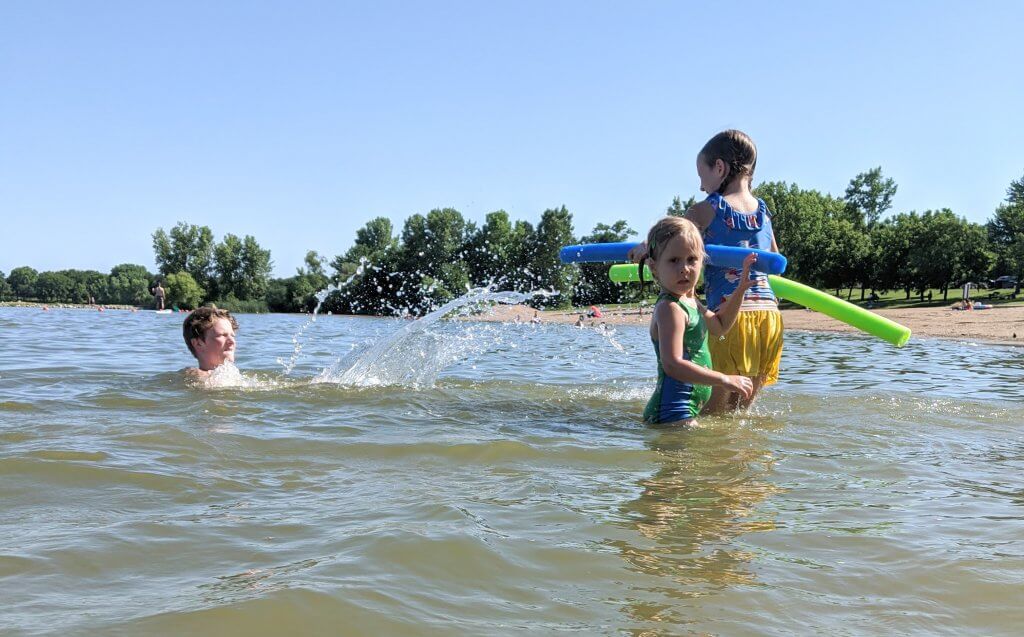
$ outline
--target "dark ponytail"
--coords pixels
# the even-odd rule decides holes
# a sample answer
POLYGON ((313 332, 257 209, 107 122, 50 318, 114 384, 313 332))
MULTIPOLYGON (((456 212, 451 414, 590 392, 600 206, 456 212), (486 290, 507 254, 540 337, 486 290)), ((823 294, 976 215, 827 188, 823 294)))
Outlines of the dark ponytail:
POLYGON ((756 167, 757 153, 756 145, 748 135, 738 130, 730 129, 717 134, 708 141, 699 153, 702 160, 708 165, 714 165, 716 160, 722 160, 729 171, 716 192, 721 195, 729 185, 737 178, 744 178, 751 182, 756 167))

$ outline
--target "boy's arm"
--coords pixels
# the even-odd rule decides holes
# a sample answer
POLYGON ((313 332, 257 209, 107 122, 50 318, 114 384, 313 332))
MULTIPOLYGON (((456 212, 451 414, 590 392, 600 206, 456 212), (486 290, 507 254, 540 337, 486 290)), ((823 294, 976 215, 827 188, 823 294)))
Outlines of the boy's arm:
POLYGON ((750 277, 750 268, 756 260, 756 255, 751 253, 744 259, 743 268, 737 288, 715 312, 711 312, 705 309, 705 318, 710 334, 717 337, 726 334, 734 325, 739 313, 745 291, 753 285, 753 281, 750 277))

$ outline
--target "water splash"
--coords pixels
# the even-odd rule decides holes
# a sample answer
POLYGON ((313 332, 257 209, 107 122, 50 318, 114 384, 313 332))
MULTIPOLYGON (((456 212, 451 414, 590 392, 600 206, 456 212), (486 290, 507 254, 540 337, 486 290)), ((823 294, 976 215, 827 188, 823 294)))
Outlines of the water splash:
POLYGON ((363 257, 354 273, 348 278, 338 283, 329 285, 314 295, 318 301, 309 319, 303 324, 292 338, 293 351, 287 362, 282 358, 276 358, 277 363, 282 365, 284 376, 289 375, 296 365, 301 355, 304 345, 304 334, 317 320, 318 313, 326 299, 334 292, 341 290, 351 284, 355 279, 363 274, 370 263, 363 257))
POLYGON ((617 330, 613 328, 609 328, 605 323, 601 323, 600 325, 594 328, 607 342, 617 350, 622 352, 626 351, 623 346, 615 337, 617 330))
POLYGON ((552 296, 551 292, 522 293, 509 291, 494 291, 486 287, 473 289, 424 316, 405 325, 394 333, 380 339, 321 373, 314 381, 360 387, 390 385, 428 386, 433 384, 438 374, 453 363, 499 346, 512 335, 495 324, 452 322, 442 326, 436 325, 444 318, 453 315, 464 318, 483 311, 494 303, 512 304, 524 301, 536 296, 552 296))
POLYGON ((242 373, 234 363, 227 361, 212 370, 202 383, 203 387, 208 388, 264 388, 265 382, 247 376, 242 373))

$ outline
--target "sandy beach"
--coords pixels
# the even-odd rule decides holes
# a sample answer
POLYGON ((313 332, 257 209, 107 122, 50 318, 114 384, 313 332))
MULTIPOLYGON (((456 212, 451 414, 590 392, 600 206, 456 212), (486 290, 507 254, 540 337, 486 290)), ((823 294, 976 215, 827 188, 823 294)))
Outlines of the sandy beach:
MULTIPOLYGON (((997 307, 991 309, 967 311, 955 311, 947 307, 918 308, 878 310, 878 314, 909 327, 914 337, 932 337, 952 339, 966 339, 1024 345, 1024 306, 997 307)), ((799 330, 835 332, 857 332, 852 327, 819 313, 803 309, 784 309, 782 313, 786 330, 799 330)), ((603 322, 609 325, 646 325, 650 319, 650 310, 646 308, 641 316, 636 309, 604 311, 601 319, 587 318, 585 324, 595 326, 603 322)), ((488 320, 526 322, 534 317, 535 309, 522 305, 496 308, 488 320)), ((582 309, 574 312, 560 311, 544 311, 536 314, 542 322, 575 323, 582 309)))

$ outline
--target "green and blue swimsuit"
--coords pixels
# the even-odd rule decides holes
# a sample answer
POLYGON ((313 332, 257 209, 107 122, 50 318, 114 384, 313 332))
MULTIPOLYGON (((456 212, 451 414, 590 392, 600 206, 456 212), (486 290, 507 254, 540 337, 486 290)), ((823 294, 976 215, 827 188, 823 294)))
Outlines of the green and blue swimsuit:
MULTIPOLYGON (((696 418, 704 404, 710 399, 711 387, 704 385, 696 385, 679 381, 664 373, 658 340, 652 340, 657 359, 658 376, 656 389, 644 410, 644 421, 650 423, 668 423, 696 418)), ((683 336, 683 358, 708 369, 712 367, 708 344, 706 323, 702 314, 697 307, 691 307, 674 296, 662 293, 657 301, 666 300, 677 303, 687 314, 687 323, 683 336)))

